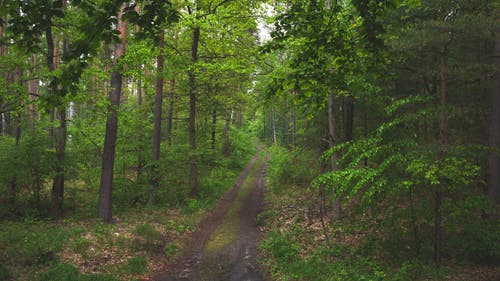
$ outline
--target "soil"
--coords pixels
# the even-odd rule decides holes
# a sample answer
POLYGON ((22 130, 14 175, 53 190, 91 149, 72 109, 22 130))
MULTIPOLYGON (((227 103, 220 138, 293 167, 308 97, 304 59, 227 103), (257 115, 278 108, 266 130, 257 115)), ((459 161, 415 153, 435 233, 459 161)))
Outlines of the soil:
POLYGON ((169 266, 162 272, 156 274, 153 279, 157 281, 264 281, 264 276, 259 270, 256 258, 256 248, 258 228, 257 223, 257 216, 261 209, 263 194, 264 177, 268 156, 262 161, 258 161, 260 153, 258 153, 250 162, 240 175, 235 184, 219 201, 212 211, 200 222, 197 229, 193 234, 185 254, 174 264, 169 266))

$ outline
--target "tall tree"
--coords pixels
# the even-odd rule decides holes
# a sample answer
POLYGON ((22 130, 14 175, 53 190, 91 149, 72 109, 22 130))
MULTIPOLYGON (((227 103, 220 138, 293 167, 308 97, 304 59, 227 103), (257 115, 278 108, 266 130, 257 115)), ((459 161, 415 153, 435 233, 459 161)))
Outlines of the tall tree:
MULTIPOLYGON (((500 67, 500 5, 495 10, 495 19, 497 23, 495 32, 496 38, 495 50, 493 55, 494 59, 494 63, 497 67, 497 71, 494 73, 493 80, 493 86, 491 92, 491 110, 489 134, 489 144, 491 149, 494 149, 490 154, 488 161, 488 194, 490 201, 496 212, 498 212, 498 206, 500 203, 500 145, 500 71, 498 70, 500 67)), ((494 217, 498 217, 497 213, 494 217)))
POLYGON ((110 105, 107 113, 105 138, 102 157, 102 167, 99 196, 99 215, 105 222, 110 223, 112 219, 112 201, 113 175, 115 159, 115 153, 118 130, 118 108, 120 104, 120 100, 122 89, 122 76, 120 66, 120 59, 124 56, 126 48, 127 28, 127 22, 123 20, 123 16, 126 5, 122 4, 117 17, 118 21, 116 26, 116 30, 120 35, 120 41, 114 44, 114 68, 110 80, 111 91, 109 93, 109 99, 110 105))
POLYGON ((163 50, 165 46, 164 41, 165 40, 163 31, 160 31, 159 38, 159 53, 157 57, 157 65, 156 90, 154 106, 154 122, 153 135, 152 158, 152 167, 151 165, 152 173, 151 177, 152 179, 152 190, 149 197, 151 198, 149 200, 151 203, 157 200, 155 195, 159 186, 159 167, 160 153, 162 134, 161 130, 163 98, 164 78, 163 79, 164 61, 163 50))

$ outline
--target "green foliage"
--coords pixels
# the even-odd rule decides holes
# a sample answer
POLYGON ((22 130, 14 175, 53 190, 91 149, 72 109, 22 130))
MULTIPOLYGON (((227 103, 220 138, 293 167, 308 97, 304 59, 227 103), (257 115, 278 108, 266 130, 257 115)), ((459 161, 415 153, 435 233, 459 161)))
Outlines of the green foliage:
POLYGON ((278 145, 273 145, 270 149, 271 158, 270 159, 266 174, 268 180, 273 191, 278 193, 284 191, 290 186, 298 186, 307 187, 314 178, 314 175, 317 174, 319 169, 317 160, 315 157, 314 152, 299 148, 289 150, 278 145))
POLYGON ((301 245, 295 242, 291 233, 284 235, 274 232, 270 232, 261 244, 261 249, 271 255, 273 264, 271 269, 276 278, 280 276, 279 280, 323 280, 328 281, 355 280, 390 280, 380 265, 369 259, 361 257, 350 259, 348 254, 342 253, 344 251, 349 253, 349 250, 343 249, 340 244, 330 250, 320 246, 304 255, 301 245))
POLYGON ((147 268, 147 260, 142 256, 137 256, 130 258, 127 263, 127 269, 130 274, 142 274, 146 272, 147 268))
POLYGON ((3 250, 0 254, 0 259, 5 260, 14 261, 17 263, 26 265, 47 264, 57 259, 57 254, 67 242, 69 238, 68 232, 63 227, 53 227, 45 229, 36 223, 33 227, 27 227, 21 224, 12 224, 5 228, 1 233, 0 240, 0 244, 3 250))

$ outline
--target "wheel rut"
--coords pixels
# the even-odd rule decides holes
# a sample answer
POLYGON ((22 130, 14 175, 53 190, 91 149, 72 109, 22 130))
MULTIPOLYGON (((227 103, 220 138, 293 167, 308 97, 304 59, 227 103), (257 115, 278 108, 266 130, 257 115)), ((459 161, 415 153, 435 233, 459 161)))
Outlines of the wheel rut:
POLYGON ((264 177, 269 155, 259 158, 260 151, 253 158, 237 179, 234 185, 219 201, 214 208, 198 225, 197 230, 193 233, 188 247, 183 256, 174 264, 168 267, 165 271, 155 274, 152 280, 159 281, 264 281, 264 276, 259 270, 256 257, 257 231, 257 216, 261 209, 264 184, 264 177))

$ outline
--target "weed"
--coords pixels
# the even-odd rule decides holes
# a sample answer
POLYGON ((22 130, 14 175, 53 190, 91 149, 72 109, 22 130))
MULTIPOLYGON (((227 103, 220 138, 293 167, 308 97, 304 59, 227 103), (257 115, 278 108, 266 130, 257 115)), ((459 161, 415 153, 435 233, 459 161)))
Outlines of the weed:
POLYGON ((85 238, 77 238, 72 242, 71 249, 72 251, 77 253, 81 255, 82 257, 86 257, 87 251, 90 246, 91 242, 91 241, 85 238))
POLYGON ((171 243, 167 243, 167 245, 165 247, 164 252, 166 256, 171 256, 176 254, 179 248, 179 246, 178 244, 174 242, 169 242, 171 243))
POLYGON ((127 263, 127 269, 130 274, 132 274, 136 275, 145 273, 147 269, 147 260, 142 256, 136 256, 131 258, 130 258, 127 263))

